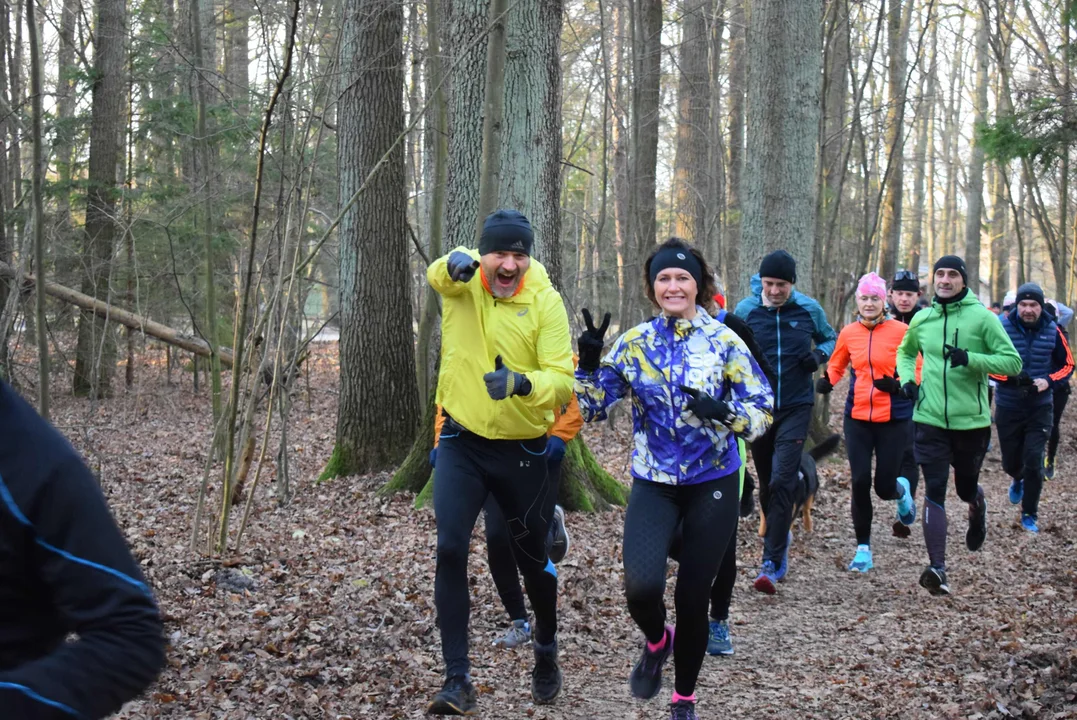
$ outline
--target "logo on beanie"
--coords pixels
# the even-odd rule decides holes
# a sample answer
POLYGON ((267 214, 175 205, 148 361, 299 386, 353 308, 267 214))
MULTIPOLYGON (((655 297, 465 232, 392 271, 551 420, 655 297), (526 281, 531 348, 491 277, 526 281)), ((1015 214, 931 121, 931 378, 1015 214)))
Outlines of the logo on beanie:
POLYGON ((685 260, 686 258, 685 254, 681 253, 677 253, 677 255, 676 255, 679 260, 685 260))
POLYGON ((716 491, 712 494, 715 500, 719 500, 723 497, 721 491, 716 491))

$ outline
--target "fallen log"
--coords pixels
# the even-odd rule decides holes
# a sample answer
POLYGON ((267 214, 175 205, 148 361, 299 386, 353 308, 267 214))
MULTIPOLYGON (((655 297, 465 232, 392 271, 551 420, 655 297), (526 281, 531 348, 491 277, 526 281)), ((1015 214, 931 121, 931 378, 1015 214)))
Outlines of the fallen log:
MULTIPOLYGON (((44 285, 46 294, 136 330, 169 344, 203 357, 210 358, 210 345, 200 338, 177 330, 69 288, 47 280, 44 285)), ((36 285, 37 279, 33 274, 19 273, 10 265, 0 261, 0 278, 14 279, 31 286, 36 285)), ((222 367, 231 367, 233 363, 233 355, 230 349, 218 347, 218 353, 222 367)))

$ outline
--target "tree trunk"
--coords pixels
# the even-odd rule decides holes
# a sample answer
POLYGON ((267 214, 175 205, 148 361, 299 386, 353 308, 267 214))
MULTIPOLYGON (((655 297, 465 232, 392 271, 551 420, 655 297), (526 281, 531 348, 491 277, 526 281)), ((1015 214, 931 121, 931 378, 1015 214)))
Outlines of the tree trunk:
POLYGON ((903 201, 904 174, 903 149, 904 144, 906 51, 908 28, 903 26, 902 0, 889 0, 888 27, 889 62, 888 69, 888 108, 886 124, 886 144, 888 159, 880 232, 880 273, 885 278, 893 277, 900 249, 903 201))
MULTIPOLYGON (((925 21, 931 23, 931 43, 929 66, 926 73, 921 75, 918 94, 919 100, 914 178, 913 199, 910 245, 907 268, 918 273, 921 255, 924 251, 923 242, 925 215, 925 206, 927 202, 927 192, 925 188, 929 134, 933 126, 931 119, 934 113, 934 97, 937 86, 937 25, 930 16, 925 21)), ((930 194, 934 195, 932 186, 930 194)))
MULTIPOLYGON (((44 242, 44 215, 43 190, 44 174, 42 120, 43 73, 41 48, 33 0, 25 0, 26 18, 30 56, 30 79, 32 102, 32 124, 33 162, 32 175, 33 245, 36 267, 43 276, 45 251, 44 242)), ((35 295, 35 312, 39 331, 37 335, 39 371, 38 411, 47 421, 50 415, 49 366, 48 335, 45 331, 45 293, 43 285, 39 282, 35 295)))
POLYGON ((505 70, 504 144, 501 157, 499 198, 501 206, 517 208, 529 218, 535 233, 535 255, 545 266, 555 287, 562 293, 561 228, 560 216, 561 100, 560 38, 562 19, 562 0, 520 0, 509 16, 507 32, 508 59, 505 70))
MULTIPOLYGON (((968 174, 967 209, 965 233, 965 259, 968 276, 968 285, 974 294, 980 295, 980 261, 982 220, 984 208, 983 193, 984 149, 980 142, 974 140, 968 174)), ((974 100, 975 122, 978 127, 986 121, 988 94, 988 12, 981 11, 976 36, 975 52, 976 84, 974 100)))
POLYGON ((799 0, 757 0, 752 5, 748 33, 748 139, 742 244, 742 259, 745 270, 754 273, 764 254, 783 247, 798 260, 797 287, 809 295, 813 290, 812 264, 816 206, 816 147, 819 126, 822 54, 816 29, 821 26, 821 4, 799 0))
POLYGON ((708 47, 710 43, 707 18, 711 0, 682 0, 682 34, 679 52, 679 78, 674 185, 674 217, 673 234, 693 241, 705 251, 708 206, 716 200, 708 191, 708 167, 707 134, 709 123, 708 47))
POLYGON ((824 26, 825 38, 822 136, 820 140, 819 194, 817 208, 814 269, 820 280, 816 284, 816 291, 825 309, 834 314, 843 291, 843 279, 839 274, 826 272, 826 268, 840 255, 841 234, 834 231, 839 227, 837 218, 842 206, 842 194, 848 157, 846 153, 846 140, 848 133, 846 126, 850 48, 849 10, 847 0, 836 0, 827 5, 827 14, 824 26))
MULTIPOLYGON (((107 301, 110 295, 110 283, 116 228, 116 191, 125 104, 126 36, 126 9, 124 0, 97 0, 96 7, 94 73, 84 242, 82 292, 107 301)), ((105 320, 85 311, 80 315, 73 390, 75 394, 102 397, 111 393, 111 380, 114 369, 115 344, 105 320)))
POLYGON ((732 0, 730 19, 729 117, 729 149, 726 224, 726 238, 723 268, 727 299, 727 305, 731 307, 746 295, 748 289, 744 279, 740 250, 742 242, 743 208, 742 188, 744 165, 746 83, 747 75, 746 33, 748 19, 746 9, 748 0, 732 0))
MULTIPOLYGON (((657 240, 656 195, 656 177, 660 105, 662 0, 638 0, 638 34, 636 38, 638 47, 634 45, 637 61, 634 87, 635 95, 633 106, 634 146, 632 185, 634 192, 633 209, 634 213, 633 224, 634 255, 636 262, 635 280, 628 280, 627 294, 635 301, 628 305, 638 307, 643 260, 657 240)), ((626 328, 643 317, 643 310, 632 314, 621 326, 626 328)))
MULTIPOLYGON (((401 310, 410 306, 408 258, 409 252, 403 148, 397 144, 388 161, 341 222, 340 294, 341 298, 340 374, 341 388, 337 424, 337 443, 330 464, 338 476, 389 469, 403 460, 419 420, 419 402, 414 369, 414 347, 410 322, 401 322, 401 310)), ((341 94, 338 133, 338 160, 341 198, 351 198, 372 168, 404 130, 402 49, 403 5, 392 0, 346 0, 340 50, 341 94)))
POLYGON ((75 37, 76 19, 79 8, 78 0, 64 0, 62 7, 58 55, 58 69, 56 89, 56 120, 53 152, 59 184, 57 191, 57 208, 55 226, 61 243, 68 238, 72 227, 70 201, 73 177, 73 160, 76 95, 75 79, 78 69, 75 63, 75 37))
POLYGON ((629 166, 629 143, 625 95, 625 88, 628 78, 626 67, 625 36, 625 3, 632 0, 615 0, 612 8, 614 47, 612 62, 611 83, 613 158, 613 175, 615 250, 617 258, 617 277, 618 301, 615 316, 622 319, 627 317, 628 294, 636 290, 627 286, 637 274, 626 272, 626 263, 631 254, 631 239, 630 196, 631 190, 629 166))

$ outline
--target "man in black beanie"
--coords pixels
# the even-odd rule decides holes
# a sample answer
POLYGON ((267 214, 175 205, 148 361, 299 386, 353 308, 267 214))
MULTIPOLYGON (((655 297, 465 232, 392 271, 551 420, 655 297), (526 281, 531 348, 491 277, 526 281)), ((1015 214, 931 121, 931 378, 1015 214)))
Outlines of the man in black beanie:
POLYGON ((1016 375, 1021 369, 1021 359, 998 319, 967 288, 967 271, 962 257, 944 256, 935 263, 933 277, 935 292, 931 308, 915 315, 897 352, 899 377, 903 383, 900 393, 914 402, 914 451, 924 479, 923 531, 930 564, 920 576, 920 585, 934 595, 951 594, 946 571, 947 532, 948 522, 945 503, 952 466, 957 494, 969 509, 965 544, 969 551, 978 551, 985 541, 987 504, 978 480, 991 435, 991 421, 987 389, 988 373, 1016 375), (917 362, 923 356, 920 384, 916 381, 917 362))
POLYGON ((545 542, 556 500, 546 468, 547 431, 554 421, 553 408, 566 405, 573 396, 573 354, 566 310, 543 265, 531 258, 534 235, 527 218, 515 210, 498 210, 485 219, 477 251, 460 247, 429 265, 427 281, 443 298, 441 370, 436 399, 445 417, 439 439, 434 481, 434 506, 437 524, 437 566, 434 591, 447 679, 427 712, 437 715, 473 715, 476 710, 476 692, 470 676, 468 627, 470 595, 467 574, 468 551, 475 522, 489 495, 495 498, 511 531, 515 560, 524 579, 536 621, 533 633, 535 662, 530 689, 535 703, 551 703, 561 691, 562 679, 557 650, 557 570, 549 558, 545 542), (480 280, 472 280, 481 267, 480 280))
MULTIPOLYGON (((772 595, 788 571, 788 549, 793 506, 798 488, 800 459, 810 423, 814 398, 813 374, 833 351, 837 337, 818 302, 796 291, 796 261, 787 251, 777 250, 763 257, 758 274, 751 278, 752 295, 737 304, 735 314, 749 325, 769 364, 776 370, 774 422, 767 433, 751 444, 752 454, 760 484, 759 492, 763 521, 761 525, 765 539, 762 566, 753 586, 759 591, 772 595)), ((746 478, 745 494, 750 496, 752 490, 746 478)))
POLYGON ((1038 533, 1038 510, 1044 475, 1044 454, 1053 426, 1053 391, 1068 381, 1074 369, 1073 358, 1068 345, 1054 320, 1044 309, 1045 300, 1042 289, 1034 283, 1025 283, 1017 290, 1014 309, 1000 317, 1002 325, 1022 358, 1022 370, 1017 376, 992 376, 999 384, 995 419, 999 437, 1003 469, 1012 479, 1009 494, 1010 503, 1022 506, 1022 526, 1027 532, 1038 533))

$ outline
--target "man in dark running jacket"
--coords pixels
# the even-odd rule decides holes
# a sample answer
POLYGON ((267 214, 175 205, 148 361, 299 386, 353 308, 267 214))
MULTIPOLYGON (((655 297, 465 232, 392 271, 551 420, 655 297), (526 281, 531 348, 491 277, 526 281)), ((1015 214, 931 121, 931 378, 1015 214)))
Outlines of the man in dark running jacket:
POLYGON ((1038 509, 1044 476, 1044 457, 1053 422, 1053 391, 1067 383, 1074 370, 1073 358, 1069 346, 1052 317, 1044 309, 1045 301, 1042 289, 1036 283, 1025 283, 1017 290, 1015 307, 1001 316, 1002 326, 1022 358, 1022 370, 1015 376, 992 376, 999 384, 995 417, 1004 470, 1012 479, 1009 494, 1010 503, 1022 506, 1022 527, 1029 532, 1038 533, 1038 509))
POLYGON ((154 599, 108 509, 94 477, 63 437, 5 383, 0 381, 0 542, 0 717, 21 720, 97 720, 118 711, 124 703, 145 690, 165 664, 162 624, 154 599))
POLYGON ((809 427, 814 396, 813 374, 828 358, 835 346, 836 335, 819 304, 813 299, 794 290, 796 267, 795 259, 783 249, 763 257, 759 273, 751 279, 752 294, 737 305, 735 313, 747 323, 776 374, 774 422, 766 434, 752 443, 752 453, 760 484, 760 501, 766 525, 762 568, 754 584, 757 590, 771 594, 776 592, 776 583, 785 577, 788 567, 788 545, 801 455, 809 427))

